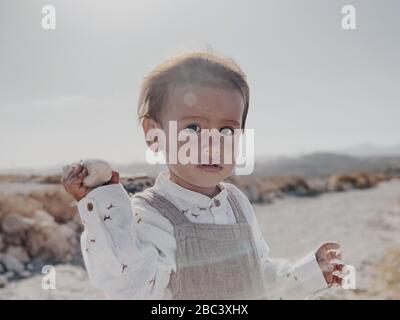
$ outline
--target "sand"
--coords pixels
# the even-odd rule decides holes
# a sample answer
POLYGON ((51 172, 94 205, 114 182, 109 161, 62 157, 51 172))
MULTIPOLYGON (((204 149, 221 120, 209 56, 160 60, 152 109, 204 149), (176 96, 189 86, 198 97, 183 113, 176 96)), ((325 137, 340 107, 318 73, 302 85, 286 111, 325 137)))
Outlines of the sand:
POLYGON ((385 289, 379 279, 381 275, 377 271, 380 262, 389 249, 400 247, 400 180, 395 180, 388 182, 383 182, 375 188, 364 190, 354 190, 345 192, 329 193, 316 198, 286 198, 267 206, 263 205, 254 205, 255 209, 264 237, 271 249, 271 256, 275 256, 293 259, 298 258, 325 241, 333 241, 341 244, 345 263, 353 265, 356 271, 356 291, 337 288, 324 292, 325 297, 332 298, 383 299, 392 296, 385 289))

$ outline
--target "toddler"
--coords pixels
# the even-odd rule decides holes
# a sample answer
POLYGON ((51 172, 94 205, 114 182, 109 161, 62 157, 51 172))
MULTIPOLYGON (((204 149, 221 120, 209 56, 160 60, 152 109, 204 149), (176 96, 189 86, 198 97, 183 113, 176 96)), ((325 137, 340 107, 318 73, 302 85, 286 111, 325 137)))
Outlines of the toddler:
POLYGON ((92 286, 101 289, 109 298, 130 299, 292 299, 305 298, 319 290, 334 284, 340 284, 342 279, 336 274, 343 269, 338 243, 326 243, 294 263, 284 260, 272 259, 249 200, 236 186, 223 181, 234 171, 237 153, 229 137, 234 137, 244 130, 249 106, 249 89, 245 75, 233 60, 212 53, 190 52, 173 57, 155 67, 142 82, 137 115, 146 137, 148 146, 152 151, 162 152, 167 160, 166 170, 157 176, 154 186, 130 197, 119 182, 118 172, 114 171, 109 182, 98 187, 88 187, 83 182, 88 173, 84 165, 78 164, 63 179, 64 188, 76 198, 84 229, 81 238, 81 243, 84 260, 92 286), (179 137, 190 138, 191 161, 181 161, 186 152, 179 151, 185 146, 186 141, 173 135, 175 129, 179 137), (212 131, 212 143, 202 141, 202 132, 212 131), (220 161, 228 155, 232 156, 233 161, 220 161), (164 136, 155 133, 165 132, 164 136))

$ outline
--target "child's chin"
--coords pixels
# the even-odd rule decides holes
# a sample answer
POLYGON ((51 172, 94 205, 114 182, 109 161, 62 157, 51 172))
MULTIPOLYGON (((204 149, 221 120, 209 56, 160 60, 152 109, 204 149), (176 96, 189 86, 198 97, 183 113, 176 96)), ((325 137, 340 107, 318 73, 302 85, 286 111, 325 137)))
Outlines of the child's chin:
POLYGON ((205 169, 197 167, 194 167, 192 173, 192 177, 196 185, 200 186, 201 187, 208 187, 217 185, 218 183, 222 181, 226 178, 227 174, 226 170, 222 169, 223 170, 216 170, 205 168, 205 169))

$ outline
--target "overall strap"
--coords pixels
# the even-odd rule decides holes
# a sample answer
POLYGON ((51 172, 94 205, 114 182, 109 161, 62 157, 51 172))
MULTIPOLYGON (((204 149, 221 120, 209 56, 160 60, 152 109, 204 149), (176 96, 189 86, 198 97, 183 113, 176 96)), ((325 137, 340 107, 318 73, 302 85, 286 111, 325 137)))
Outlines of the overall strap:
POLYGON ((225 186, 227 190, 227 198, 230 205, 235 216, 237 222, 240 223, 247 223, 247 220, 243 212, 242 208, 239 203, 234 194, 233 195, 232 187, 226 184, 225 185, 225 186))
MULTIPOLYGON (((144 200, 151 206, 161 213, 174 225, 186 223, 190 223, 190 220, 185 216, 183 212, 179 209, 169 200, 165 197, 154 191, 151 191, 148 189, 140 192, 135 193, 133 196, 144 200)), ((227 199, 231 207, 237 222, 240 223, 246 223, 247 221, 242 209, 238 201, 232 191, 230 186, 225 185, 227 190, 227 199)))
POLYGON ((140 198, 144 200, 151 206, 166 217, 173 225, 176 225, 190 222, 180 209, 178 209, 173 203, 163 196, 154 191, 151 191, 147 189, 143 191, 135 193, 133 196, 134 197, 140 198))

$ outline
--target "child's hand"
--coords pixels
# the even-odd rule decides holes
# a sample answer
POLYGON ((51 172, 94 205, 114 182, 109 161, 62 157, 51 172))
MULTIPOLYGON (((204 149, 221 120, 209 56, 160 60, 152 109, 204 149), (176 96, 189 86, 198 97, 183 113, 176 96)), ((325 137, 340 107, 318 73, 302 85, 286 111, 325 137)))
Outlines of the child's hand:
MULTIPOLYGON (((79 201, 86 196, 86 195, 95 188, 86 187, 83 183, 83 181, 87 174, 88 174, 87 169, 80 164, 77 164, 71 172, 67 176, 62 178, 61 182, 63 185, 66 191, 74 197, 76 201, 79 201)), ((112 177, 110 181, 103 185, 118 184, 119 182, 119 173, 116 171, 112 171, 112 177)))
POLYGON ((342 255, 337 251, 340 247, 340 245, 336 243, 324 243, 317 251, 315 255, 322 272, 328 285, 338 284, 341 285, 342 283, 342 278, 338 276, 333 274, 333 272, 341 272, 344 266, 342 263, 331 263, 331 260, 338 260, 342 259, 342 255))

